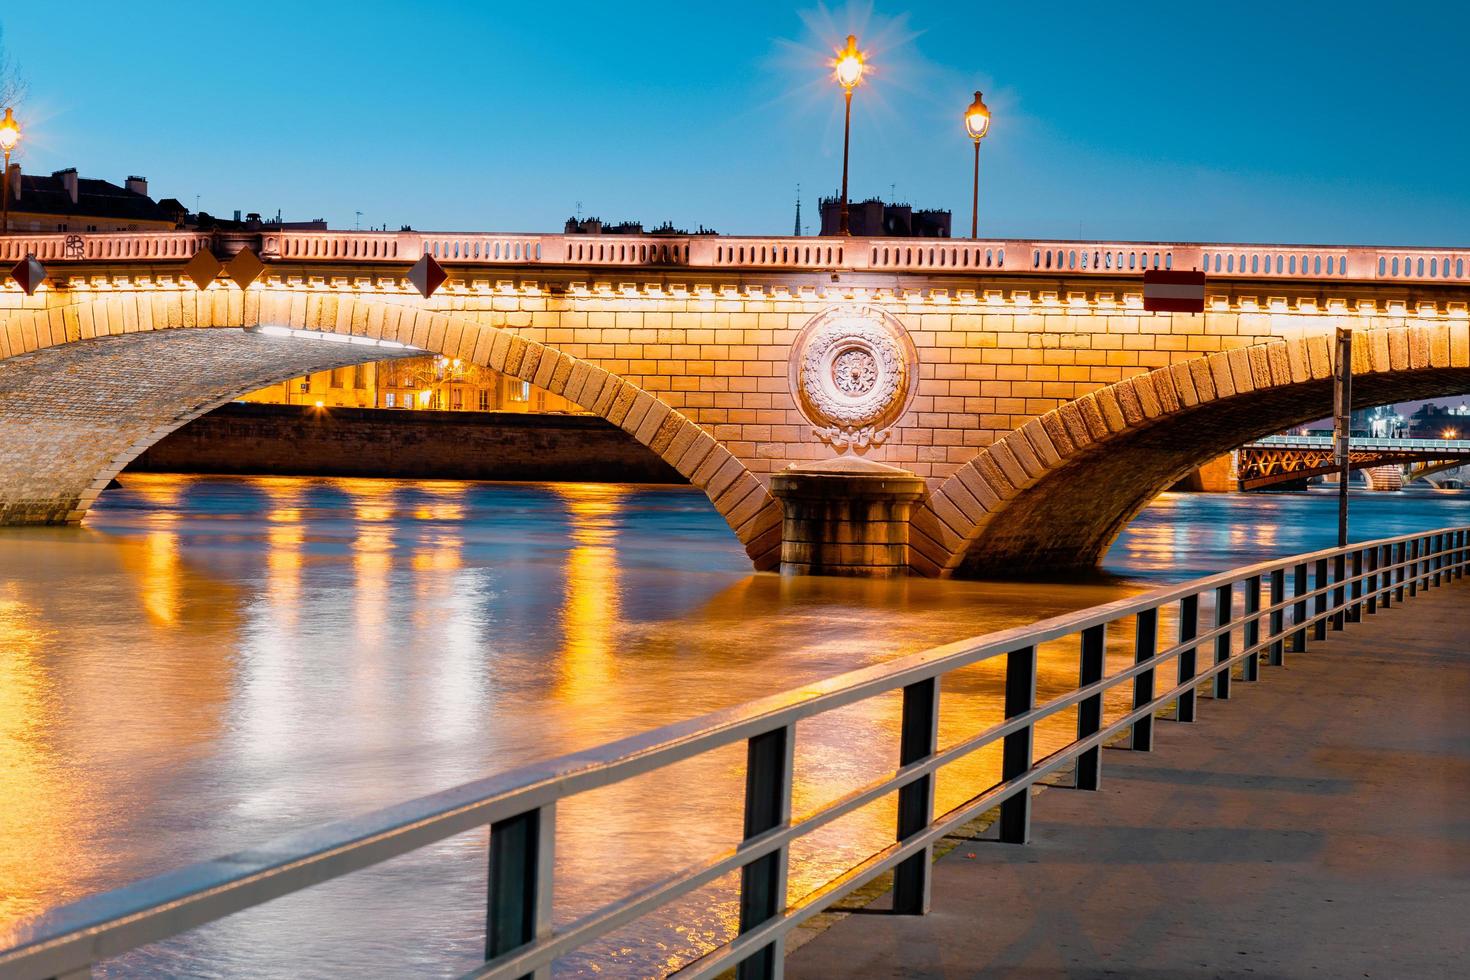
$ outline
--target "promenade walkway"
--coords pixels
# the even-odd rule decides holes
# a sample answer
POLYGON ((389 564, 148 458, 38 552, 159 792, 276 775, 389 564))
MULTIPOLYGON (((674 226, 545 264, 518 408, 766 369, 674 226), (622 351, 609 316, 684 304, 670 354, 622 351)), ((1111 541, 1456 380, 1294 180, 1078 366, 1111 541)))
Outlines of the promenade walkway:
POLYGON ((1204 687, 1197 724, 1158 723, 1154 753, 1105 750, 1101 791, 1044 788, 1033 806, 1033 844, 964 841, 934 866, 932 914, 920 918, 873 914, 888 905, 887 895, 794 951, 786 963, 789 978, 876 977, 1462 977, 1470 975, 1470 583, 1458 581, 1366 618, 1276 668, 1263 665, 1261 683, 1235 684, 1230 702, 1211 702, 1204 687))

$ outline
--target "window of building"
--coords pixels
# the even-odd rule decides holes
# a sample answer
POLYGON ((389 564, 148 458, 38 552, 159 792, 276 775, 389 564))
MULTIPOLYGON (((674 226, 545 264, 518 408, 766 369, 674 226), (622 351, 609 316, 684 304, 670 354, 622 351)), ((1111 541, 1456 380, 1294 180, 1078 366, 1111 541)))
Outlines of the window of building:
POLYGON ((451 394, 451 408, 454 410, 463 410, 463 389, 454 389, 451 394))
POLYGON ((331 388, 338 389, 344 387, 344 381, 345 369, 333 369, 330 374, 330 379, 329 383, 331 388))
POLYGON ((387 408, 395 408, 395 393, 391 392, 387 392, 385 398, 385 403, 387 408))
POLYGON ((480 411, 489 411, 489 390, 482 388, 478 394, 478 405, 480 411))
POLYGON ((363 390, 367 388, 367 366, 363 364, 358 364, 353 369, 353 387, 357 390, 363 390))
POLYGON ((522 381, 518 383, 513 382, 510 391, 510 400, 517 402, 526 402, 530 401, 531 385, 528 381, 522 381))

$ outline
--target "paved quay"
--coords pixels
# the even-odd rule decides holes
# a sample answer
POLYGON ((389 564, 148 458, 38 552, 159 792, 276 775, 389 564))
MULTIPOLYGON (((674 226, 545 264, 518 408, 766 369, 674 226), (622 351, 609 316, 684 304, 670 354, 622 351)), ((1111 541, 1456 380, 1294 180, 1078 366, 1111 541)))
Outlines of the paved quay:
MULTIPOLYGON (((1263 665, 1259 684, 1235 683, 1230 702, 1211 702, 1204 688, 1197 724, 1157 723, 1154 753, 1106 750, 1100 792, 1045 788, 1033 803, 1033 843, 1023 847, 987 841, 964 842, 934 865, 933 912, 924 918, 854 913, 792 953, 786 964, 789 978, 1128 977, 1462 977, 1470 975, 1470 584, 1462 580, 1371 615, 1275 668, 1263 665)), ((889 903, 886 895, 862 912, 877 912, 889 903)))

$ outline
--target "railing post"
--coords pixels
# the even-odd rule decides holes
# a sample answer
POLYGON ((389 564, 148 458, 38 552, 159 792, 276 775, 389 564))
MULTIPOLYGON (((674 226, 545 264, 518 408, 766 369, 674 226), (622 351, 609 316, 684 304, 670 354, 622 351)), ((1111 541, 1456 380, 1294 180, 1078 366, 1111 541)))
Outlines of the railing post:
MULTIPOLYGON (((1260 592, 1261 580, 1260 576, 1250 576, 1245 582, 1244 611, 1246 618, 1243 634, 1244 649, 1251 650, 1260 644, 1260 592)), ((1243 660, 1242 680, 1248 682, 1258 681, 1259 667, 1261 651, 1255 650, 1243 660)))
MULTIPOLYGON (((1181 644, 1195 638, 1198 634, 1199 604, 1199 595, 1189 595, 1180 600, 1178 638, 1181 644)), ((1176 721, 1183 723, 1194 722, 1196 712, 1197 690, 1192 687, 1179 695, 1176 708, 1176 721)), ((1178 659, 1178 683, 1183 684, 1196 676, 1196 646, 1181 650, 1178 659)))
MULTIPOLYGON (((1157 652, 1158 612, 1157 607, 1139 611, 1136 618, 1135 643, 1135 663, 1144 663, 1152 660, 1157 652)), ((1152 751, 1154 713, 1150 711, 1133 722, 1130 744, 1134 751, 1152 751)), ((1135 711, 1154 699, 1154 669, 1148 669, 1134 677, 1133 706, 1135 711)))
POLYGON ((1348 610, 1347 620, 1351 622, 1360 622, 1362 617, 1362 608, 1361 601, 1363 594, 1363 581, 1360 576, 1364 570, 1364 561, 1363 550, 1359 548, 1353 552, 1351 564, 1351 572, 1353 579, 1350 588, 1350 593, 1352 600, 1348 610))
POLYGON ((1409 546, 1407 558, 1408 562, 1407 572, 1408 597, 1413 597, 1417 594, 1419 573, 1420 539, 1416 538, 1407 543, 1409 546))
POLYGON ((1347 576, 1346 553, 1340 552, 1333 559, 1333 581, 1335 586, 1332 590, 1332 601, 1331 628, 1335 631, 1343 630, 1346 619, 1346 605, 1347 593, 1344 583, 1347 576))
POLYGON ((1308 590, 1308 568, 1304 562, 1297 565, 1294 570, 1294 596, 1299 598, 1293 608, 1293 621, 1296 628, 1292 637, 1292 652, 1298 653, 1306 651, 1307 637, 1307 628, 1305 624, 1308 617, 1308 601, 1304 597, 1308 590))
POLYGON ((1464 577, 1466 556, 1465 552, 1466 538, 1466 531, 1460 529, 1457 533, 1458 546, 1456 570, 1456 578, 1459 579, 1464 577))
MULTIPOLYGON (((1036 647, 1030 646, 1007 653, 1004 712, 1007 719, 1028 713, 1034 707, 1036 687, 1036 647)), ((1002 842, 1024 844, 1029 842, 1030 823, 1031 789, 1027 787, 1001 802, 999 824, 999 838, 1002 842)), ((1033 726, 1029 724, 1019 730, 1004 736, 1002 754, 1002 782, 1024 776, 1030 769, 1033 761, 1033 726)))
MULTIPOLYGON (((938 678, 931 678, 904 687, 903 694, 899 762, 901 767, 926 759, 934 753, 937 747, 938 703, 938 678)), ((932 848, 926 847, 923 851, 906 859, 894 869, 893 913, 903 915, 925 915, 930 909, 930 876, 932 848)), ((901 842, 928 827, 933 818, 934 776, 926 775, 899 789, 897 809, 897 840, 901 842)))
MULTIPOLYGON (((1085 687, 1103 679, 1105 664, 1106 623, 1084 629, 1081 635, 1079 673, 1079 687, 1085 687)), ((1076 788, 1084 790, 1097 790, 1100 784, 1101 746, 1095 746, 1079 753, 1076 764, 1076 788)), ((1082 739, 1097 733, 1101 728, 1103 704, 1102 694, 1097 694, 1078 702, 1077 737, 1082 739)))
POLYGON ((1398 567, 1395 570, 1394 578, 1396 583, 1395 600, 1401 602, 1405 599, 1405 589, 1406 569, 1405 565, 1408 553, 1407 543, 1400 541, 1395 547, 1396 556, 1395 563, 1398 567))
POLYGON ((1276 608, 1284 604, 1285 588, 1285 569, 1276 569, 1271 572, 1269 591, 1269 605, 1274 608, 1269 617, 1269 628, 1272 641, 1269 647, 1269 663, 1274 666, 1281 666, 1284 662, 1284 640, 1285 612, 1284 608, 1276 608))
POLYGON ((1325 557, 1315 562, 1314 589, 1317 593, 1314 603, 1314 612, 1316 620, 1313 627, 1315 640, 1325 640, 1328 627, 1326 615, 1328 600, 1328 561, 1325 557))
MULTIPOLYGON (((1231 620, 1233 601, 1233 585, 1228 584, 1217 587, 1214 623, 1216 628, 1228 626, 1231 620)), ((1231 694, 1231 672, 1227 669, 1215 674, 1213 678, 1213 696, 1220 700, 1229 699, 1231 694)), ((1217 635, 1214 641, 1215 661, 1217 665, 1231 659, 1231 633, 1227 630, 1217 635)))
MULTIPOLYGON (((790 817, 794 738, 794 726, 784 726, 748 739, 746 789, 743 833, 747 840, 787 823, 790 817)), ((739 933, 748 932, 781 913, 785 907, 787 884, 787 847, 746 863, 742 869, 739 914, 739 933)), ((737 968, 737 980, 778 980, 782 973, 784 939, 777 939, 741 961, 737 968)))
POLYGON ((1377 567, 1380 571, 1376 577, 1379 588, 1379 599, 1381 607, 1386 609, 1391 607, 1392 597, 1393 574, 1392 570, 1394 549, 1392 545, 1385 545, 1380 548, 1377 567))
POLYGON ((1378 602, 1377 592, 1379 583, 1379 578, 1378 574, 1380 546, 1375 546, 1366 552, 1366 570, 1368 574, 1366 581, 1366 611, 1368 615, 1376 614, 1378 602))
POLYGON ((1433 562, 1434 573, 1433 578, 1433 585, 1438 588, 1442 583, 1442 572, 1444 565, 1444 535, 1440 533, 1433 536, 1434 557, 1433 562))
MULTIPOLYGON (((554 803, 492 823, 489 847, 488 905, 485 955, 488 961, 550 934, 552 924, 555 822, 554 803)), ((541 980, 551 977, 548 964, 525 976, 541 980)))

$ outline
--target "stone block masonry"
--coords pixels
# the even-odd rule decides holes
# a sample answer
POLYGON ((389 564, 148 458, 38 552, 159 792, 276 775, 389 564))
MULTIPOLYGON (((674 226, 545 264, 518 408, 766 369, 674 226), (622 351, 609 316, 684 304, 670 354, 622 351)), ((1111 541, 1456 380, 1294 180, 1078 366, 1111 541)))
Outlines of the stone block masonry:
POLYGON ((315 407, 232 403, 205 414, 164 437, 127 466, 125 471, 456 479, 461 480, 558 481, 667 484, 687 482, 670 465, 615 426, 595 416, 354 409, 319 409, 315 407))

